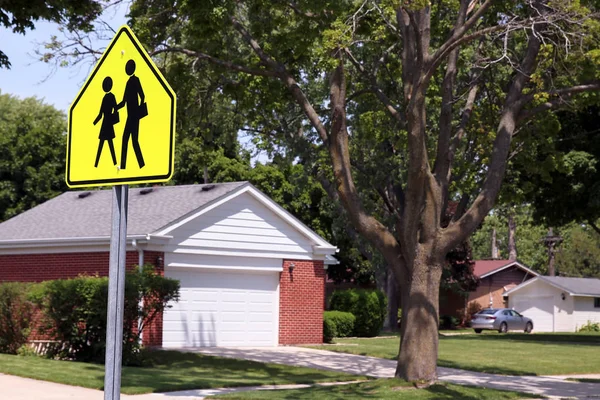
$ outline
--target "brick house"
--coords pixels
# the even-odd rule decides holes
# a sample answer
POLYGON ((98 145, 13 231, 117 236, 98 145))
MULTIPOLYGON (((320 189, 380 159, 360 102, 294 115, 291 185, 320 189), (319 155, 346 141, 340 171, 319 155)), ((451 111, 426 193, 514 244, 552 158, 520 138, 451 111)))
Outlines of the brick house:
POLYGON ((469 297, 465 297, 450 291, 440 290, 440 315, 453 315, 462 319, 467 318, 478 309, 487 308, 501 308, 507 306, 505 301, 504 294, 511 289, 528 280, 540 275, 518 261, 502 260, 475 260, 474 273, 480 280, 479 285, 475 291, 469 293, 469 297))
MULTIPOLYGON (((204 346, 268 346, 322 342, 322 318, 324 299, 325 262, 337 249, 315 233, 248 182, 130 189, 126 263, 128 268, 143 264, 151 264, 163 275, 179 280, 181 284, 180 301, 167 310, 144 335, 144 344, 169 348, 204 346)), ((38 281, 74 277, 80 274, 108 275, 109 246, 111 223, 111 190, 99 190, 88 192, 68 192, 0 224, 0 281, 38 281)))

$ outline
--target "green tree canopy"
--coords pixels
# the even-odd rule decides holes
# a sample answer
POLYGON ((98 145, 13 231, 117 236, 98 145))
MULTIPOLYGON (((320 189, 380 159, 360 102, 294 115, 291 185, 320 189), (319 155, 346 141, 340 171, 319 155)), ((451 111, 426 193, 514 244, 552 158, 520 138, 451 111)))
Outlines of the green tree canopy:
POLYGON ((36 98, 21 99, 7 94, 0 94, 0 220, 5 220, 22 212, 63 192, 66 188, 64 179, 67 123, 64 113, 36 98))
POLYGON ((402 339, 397 376, 405 379, 432 382, 437 378, 436 371, 439 285, 447 253, 466 240, 493 208, 517 146, 527 146, 543 139, 551 110, 570 104, 581 105, 577 95, 600 89, 598 69, 600 30, 596 0, 525 0, 513 1, 475 0, 409 1, 367 0, 267 2, 263 0, 180 2, 161 0, 135 0, 131 7, 131 24, 156 58, 185 57, 189 66, 205 75, 225 78, 217 93, 225 97, 243 119, 243 129, 252 130, 263 147, 304 165, 332 197, 338 197, 354 230, 380 253, 402 289, 402 339), (459 202, 451 222, 444 219, 450 202, 459 202))
POLYGON ((591 229, 578 225, 572 224, 569 228, 560 232, 564 239, 564 241, 560 247, 556 257, 556 267, 559 275, 566 276, 592 278, 600 278, 600 236, 591 229))
MULTIPOLYGON (((103 0, 13 0, 0 2, 0 25, 12 30, 13 32, 24 34, 28 30, 35 28, 35 22, 39 20, 45 20, 63 24, 70 30, 82 30, 86 31, 92 28, 91 22, 101 13, 103 0)), ((0 68, 10 68, 11 65, 7 56, 0 49, 0 68)))

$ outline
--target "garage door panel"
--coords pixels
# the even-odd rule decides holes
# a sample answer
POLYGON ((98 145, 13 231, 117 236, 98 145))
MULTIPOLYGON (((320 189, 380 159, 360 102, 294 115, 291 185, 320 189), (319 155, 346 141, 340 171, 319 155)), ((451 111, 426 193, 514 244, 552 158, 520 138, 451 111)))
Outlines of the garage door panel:
POLYGON ((248 322, 252 323, 253 322, 268 322, 272 321, 273 317, 273 313, 271 312, 251 312, 247 314, 248 318, 248 322))
POLYGON ((270 323, 266 322, 248 322, 247 325, 249 331, 256 332, 264 333, 270 331, 271 327, 270 323))
POLYGON ((225 311, 221 312, 221 322, 225 323, 232 322, 244 322, 245 318, 245 314, 244 312, 236 311, 225 311))
POLYGON ((532 319, 534 326, 534 331, 539 332, 554 332, 553 301, 552 297, 539 297, 533 298, 523 297, 514 299, 514 308, 519 312, 525 316, 532 319))
POLYGON ((277 344, 278 321, 278 273, 250 273, 243 271, 224 271, 200 269, 191 272, 182 268, 166 268, 165 276, 181 280, 180 302, 174 307, 165 311, 163 319, 163 347, 215 346, 272 346, 277 344))

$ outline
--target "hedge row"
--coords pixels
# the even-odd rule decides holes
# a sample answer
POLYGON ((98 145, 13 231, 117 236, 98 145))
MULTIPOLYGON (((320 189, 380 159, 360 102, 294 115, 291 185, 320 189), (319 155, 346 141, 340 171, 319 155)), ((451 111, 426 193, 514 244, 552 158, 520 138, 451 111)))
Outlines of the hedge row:
MULTIPOLYGON (((103 362, 105 357, 108 287, 108 278, 82 276, 72 279, 64 279, 26 285, 10 283, 0 284, 0 352, 15 353, 26 342, 31 329, 31 315, 34 309, 40 310, 40 319, 36 328, 56 343, 48 349, 47 356, 82 361, 103 362), (20 296, 15 296, 15 291, 20 291, 20 296)), ((124 320, 123 329, 123 362, 127 365, 135 365, 139 363, 138 357, 141 333, 164 309, 170 307, 169 303, 179 299, 179 282, 156 274, 151 266, 145 266, 142 271, 138 270, 127 273, 125 285, 124 320)))
POLYGON ((335 291, 332 295, 330 301, 330 310, 346 312, 353 314, 355 318, 354 328, 351 335, 362 337, 373 337, 378 335, 382 328, 385 318, 387 307, 387 300, 383 292, 378 290, 350 289, 351 290, 335 291))

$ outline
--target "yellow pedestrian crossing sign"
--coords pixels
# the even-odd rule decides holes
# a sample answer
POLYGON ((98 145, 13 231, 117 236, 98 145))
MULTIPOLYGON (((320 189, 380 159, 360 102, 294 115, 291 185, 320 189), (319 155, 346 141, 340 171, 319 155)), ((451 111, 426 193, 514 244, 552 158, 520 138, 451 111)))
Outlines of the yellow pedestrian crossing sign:
POLYGON ((119 29, 83 86, 70 108, 67 147, 66 183, 70 187, 95 186, 136 183, 163 182, 169 180, 173 174, 174 156, 176 95, 128 26, 124 26, 119 29))

